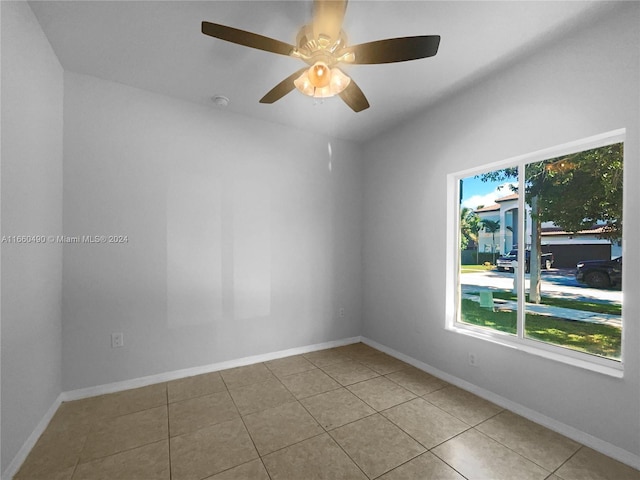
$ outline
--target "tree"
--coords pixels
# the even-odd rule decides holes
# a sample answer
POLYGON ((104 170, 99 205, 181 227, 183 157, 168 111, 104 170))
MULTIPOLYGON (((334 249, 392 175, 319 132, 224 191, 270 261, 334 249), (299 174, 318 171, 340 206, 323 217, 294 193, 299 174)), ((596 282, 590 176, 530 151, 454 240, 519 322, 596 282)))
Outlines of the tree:
POLYGON ((481 222, 485 231, 492 234, 492 263, 495 264, 495 233, 500 231, 500 221, 498 220, 495 221, 486 219, 480 221, 481 222))
POLYGON ((473 210, 463 206, 460 211, 460 221, 461 243, 461 249, 466 249, 471 245, 476 244, 477 249, 477 235, 481 227, 479 217, 473 210))
MULTIPOLYGON (((623 168, 623 143, 618 143, 538 162, 528 164, 525 170, 526 200, 529 205, 531 197, 538 196, 539 202, 539 222, 549 221, 569 232, 575 232, 591 228, 595 223, 602 222, 605 226, 602 237, 614 240, 622 238, 622 190, 623 168)), ((492 171, 479 176, 482 181, 503 181, 517 179, 518 169, 514 167, 492 171)), ((512 187, 516 193, 518 188, 512 187)))
POLYGON ((622 238, 622 217, 623 143, 618 143, 528 165, 526 171, 527 193, 528 197, 537 196, 539 200, 539 218, 540 222, 551 221, 568 232, 576 232, 592 228, 596 223, 605 223, 601 237, 616 240, 622 238))
MULTIPOLYGON (((528 204, 536 206, 532 211, 532 231, 539 232, 541 223, 548 220, 568 232, 576 232, 589 229, 600 222, 604 224, 600 237, 615 240, 622 238, 622 215, 623 143, 618 143, 526 165, 525 174, 525 199, 528 204)), ((517 178, 518 173, 517 168, 507 168, 480 175, 482 181, 503 181, 517 178)), ((530 265, 540 265, 540 235, 534 235, 530 265)), ((538 274, 532 275, 530 292, 535 292, 529 300, 539 303, 540 279, 538 274)))

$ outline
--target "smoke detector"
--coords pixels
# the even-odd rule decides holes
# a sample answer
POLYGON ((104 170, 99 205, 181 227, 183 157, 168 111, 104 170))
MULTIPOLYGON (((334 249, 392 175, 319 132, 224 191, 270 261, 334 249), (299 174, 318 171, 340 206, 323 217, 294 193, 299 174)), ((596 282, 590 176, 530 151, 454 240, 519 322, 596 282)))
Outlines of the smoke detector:
POLYGON ((221 95, 216 95, 212 97, 212 101, 216 106, 221 107, 227 107, 229 103, 229 98, 225 96, 221 95))

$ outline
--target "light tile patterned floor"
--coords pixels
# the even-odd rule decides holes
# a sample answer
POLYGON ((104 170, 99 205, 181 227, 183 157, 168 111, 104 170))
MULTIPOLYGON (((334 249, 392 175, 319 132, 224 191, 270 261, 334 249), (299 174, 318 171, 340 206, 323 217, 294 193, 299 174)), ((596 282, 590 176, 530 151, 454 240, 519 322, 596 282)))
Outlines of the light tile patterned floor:
POLYGON ((362 344, 356 344, 193 377, 107 395, 62 404, 14 480, 88 480, 99 479, 140 480, 358 480, 489 479, 640 480, 638 471, 371 348, 362 344))

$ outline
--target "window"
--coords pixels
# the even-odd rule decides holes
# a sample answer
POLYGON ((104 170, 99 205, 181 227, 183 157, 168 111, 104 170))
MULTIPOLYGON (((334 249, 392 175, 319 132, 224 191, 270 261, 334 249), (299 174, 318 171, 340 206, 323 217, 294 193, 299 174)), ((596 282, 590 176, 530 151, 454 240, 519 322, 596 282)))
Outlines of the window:
POLYGON ((498 342, 516 346, 543 355, 616 374, 622 369, 622 305, 623 131, 617 131, 450 176, 449 185, 455 199, 450 212, 455 212, 454 221, 450 220, 449 284, 453 293, 449 295, 448 328, 498 342))

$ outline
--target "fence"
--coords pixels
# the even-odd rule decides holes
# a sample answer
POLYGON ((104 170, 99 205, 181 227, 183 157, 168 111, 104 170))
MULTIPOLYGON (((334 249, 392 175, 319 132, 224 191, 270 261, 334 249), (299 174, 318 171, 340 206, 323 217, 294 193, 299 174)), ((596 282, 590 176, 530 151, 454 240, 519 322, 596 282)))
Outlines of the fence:
POLYGON ((486 262, 493 263, 500 255, 499 253, 491 254, 493 253, 478 252, 474 249, 468 249, 464 250, 461 250, 461 265, 481 265, 486 262))

